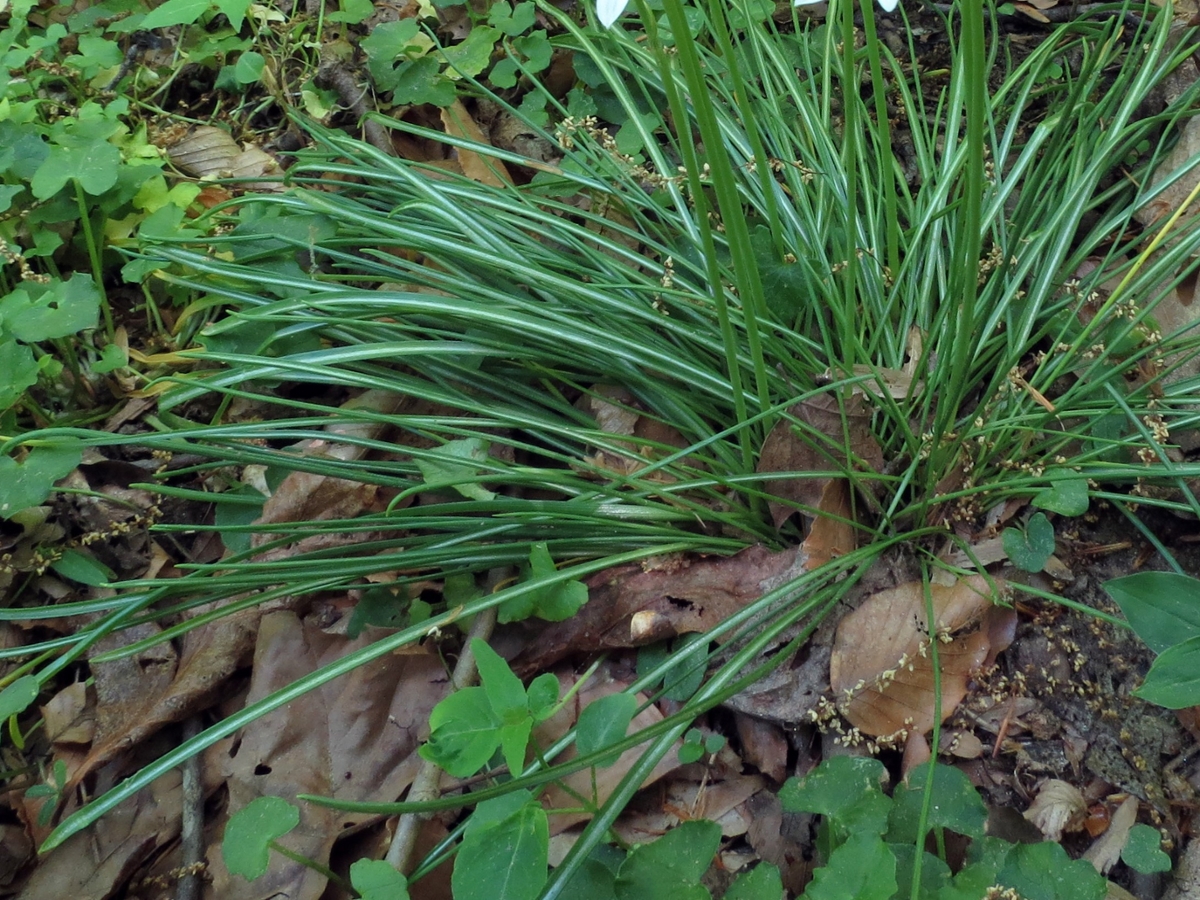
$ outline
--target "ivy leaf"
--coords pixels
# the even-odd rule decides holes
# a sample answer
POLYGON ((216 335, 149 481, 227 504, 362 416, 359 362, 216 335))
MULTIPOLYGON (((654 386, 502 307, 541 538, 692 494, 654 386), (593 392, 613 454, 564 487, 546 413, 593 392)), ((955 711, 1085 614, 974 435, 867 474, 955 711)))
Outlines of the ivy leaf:
POLYGON ((481 470, 479 463, 487 460, 490 443, 480 438, 465 438, 448 442, 425 457, 415 461, 426 483, 438 486, 450 486, 469 499, 484 501, 492 500, 497 495, 477 482, 468 480, 477 477, 481 470))
POLYGON ((1121 853, 1122 862, 1141 874, 1151 874, 1171 871, 1171 859, 1161 848, 1161 836, 1155 828, 1142 824, 1136 824, 1131 829, 1125 846, 1121 853))
POLYGON ((1015 845, 998 877, 999 883, 1016 891, 1020 896, 1033 899, 1050 898, 1057 900, 1101 900, 1107 894, 1107 882, 1086 859, 1072 860, 1060 844, 1048 842, 1015 845))
MULTIPOLYGON (((968 837, 983 838, 988 812, 980 796, 965 774, 954 767, 938 764, 933 769, 932 799, 927 824, 930 828, 943 827, 968 837)), ((889 818, 888 841, 915 844, 926 783, 929 778, 929 766, 922 766, 910 774, 907 785, 898 786, 893 797, 894 805, 889 818)))
MULTIPOLYGON (((519 594, 505 601, 499 607, 498 618, 501 623, 509 623, 535 616, 551 621, 560 621, 573 615, 588 600, 587 586, 578 581, 570 581, 519 594)), ((531 546, 529 579, 534 580, 554 575, 557 571, 545 541, 531 546)))
MULTIPOLYGON (((624 693, 613 693, 593 701, 580 713, 576 728, 576 742, 579 755, 586 755, 603 749, 624 739, 639 704, 635 695, 624 693)), ((617 760, 617 754, 612 754, 597 764, 601 767, 611 765, 617 760)))
POLYGON ((656 900, 699 897, 708 897, 708 893, 699 883, 718 850, 721 836, 721 827, 712 821, 692 820, 683 823, 652 843, 635 847, 623 863, 615 883, 615 892, 619 900, 656 900))
POLYGON ((106 140, 95 140, 79 146, 52 146, 48 156, 34 175, 30 183, 31 192, 38 199, 46 199, 56 194, 72 179, 76 179, 85 192, 92 195, 100 195, 115 185, 119 175, 122 158, 118 148, 106 140))
POLYGON ((55 281, 47 286, 34 285, 16 290, 0 299, 0 328, 27 343, 72 336, 85 329, 95 328, 98 322, 100 303, 100 295, 91 276, 76 271, 68 281, 55 281))
POLYGON ((530 684, 527 692, 528 708, 535 721, 542 721, 550 716, 558 702, 561 687, 558 678, 552 673, 546 672, 536 677, 530 684))
POLYGON ((13 340, 0 340, 0 410, 7 409, 20 399, 25 390, 37 382, 39 369, 30 348, 13 340))
POLYGON ((406 63, 397 68, 397 75, 392 90, 392 99, 395 104, 412 105, 429 104, 440 107, 450 106, 456 98, 456 88, 454 82, 443 75, 440 61, 433 56, 426 56, 406 63))
POLYGON ((44 501, 50 493, 55 482, 68 474, 78 466, 82 458, 82 452, 78 440, 64 439, 56 444, 33 447, 20 463, 11 457, 0 457, 0 516, 6 519, 23 510, 38 505, 44 501))
POLYGON ((740 873, 724 894, 723 900, 777 900, 784 894, 780 871, 775 865, 761 861, 754 869, 740 873))
POLYGON ((1027 572, 1040 572, 1054 553, 1055 543, 1053 526, 1044 514, 1039 512, 1033 515, 1028 521, 1024 530, 1016 528, 1006 528, 1002 534, 1002 542, 1004 550, 1015 566, 1027 572))
POLYGON ((228 819, 222 843, 222 854, 226 867, 230 872, 251 880, 261 877, 266 871, 269 863, 269 843, 288 833, 300 823, 299 809, 279 797, 264 796, 255 799, 228 819))
POLYGON ((1200 636, 1200 580, 1174 573, 1162 572, 1142 572, 1107 581, 1103 587, 1118 605, 1138 637, 1157 654, 1188 638, 1200 636))
MULTIPOLYGON (((246 14, 252 0, 215 0, 215 4, 218 10, 228 18, 234 32, 240 32, 245 19, 246 14)), ((147 28, 143 20, 142 27, 147 28)))
POLYGON ((384 91, 391 90, 397 81, 396 62, 405 59, 419 31, 419 22, 414 18, 380 24, 366 37, 360 42, 360 46, 367 57, 367 68, 378 90, 384 91))
POLYGON ((472 639, 471 648, 476 660, 481 682, 492 710, 496 717, 505 723, 512 724, 528 714, 528 704, 526 692, 520 680, 512 671, 505 660, 483 640, 472 639))
POLYGON ((503 723, 497 719, 483 687, 469 687, 452 693, 436 705, 430 716, 431 737, 419 750, 421 757, 435 763, 452 775, 463 778, 473 775, 489 761, 500 744, 499 732, 503 723))
POLYGON ((841 900, 852 897, 856 900, 889 900, 897 891, 896 860, 888 847, 877 834, 855 833, 831 853, 827 865, 816 870, 804 896, 810 900, 841 900))
POLYGON ((35 702, 40 692, 40 683, 36 677, 31 675, 27 675, 19 678, 0 692, 0 722, 22 712, 35 702))
POLYGON ((451 73, 472 77, 478 76, 488 65, 499 33, 495 28, 482 25, 475 25, 466 38, 458 44, 443 50, 442 54, 451 73))

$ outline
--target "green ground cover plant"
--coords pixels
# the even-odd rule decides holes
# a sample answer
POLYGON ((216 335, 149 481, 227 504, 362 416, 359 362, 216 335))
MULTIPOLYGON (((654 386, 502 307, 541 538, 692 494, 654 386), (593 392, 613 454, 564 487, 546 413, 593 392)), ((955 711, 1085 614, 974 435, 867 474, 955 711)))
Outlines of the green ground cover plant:
MULTIPOLYGON (((142 228, 136 267, 197 307, 227 310, 197 334, 196 371, 168 376, 149 431, 131 437, 70 428, 11 429, 3 460, 29 474, 0 488, 10 515, 38 502, 81 449, 130 446, 202 459, 149 485, 162 496, 195 497, 201 483, 221 510, 213 524, 158 527, 217 531, 229 553, 176 579, 126 582, 100 601, 0 611, 0 619, 102 613, 73 635, 0 655, 35 657, 0 697, 0 710, 13 716, 99 639, 128 624, 178 616, 152 643, 276 597, 370 589, 369 576, 399 570, 398 586, 444 583, 443 602, 393 610, 394 633, 217 723, 61 823, 44 845, 53 848, 183 759, 354 667, 494 609, 501 620, 564 619, 581 606, 584 577, 623 563, 680 551, 726 556, 757 542, 777 549, 803 536, 768 513, 790 482, 851 481, 857 547, 793 578, 697 640, 647 666, 625 694, 593 712, 555 746, 529 748, 530 730, 560 699, 545 679, 524 686, 498 657, 477 648, 483 684, 456 692, 435 711, 424 756, 457 776, 483 778, 471 796, 361 808, 390 815, 475 804, 454 838, 415 865, 410 884, 454 854, 458 897, 497 874, 488 850, 503 833, 519 836, 530 853, 512 898, 572 896, 583 878, 602 896, 648 896, 662 846, 715 847, 710 826, 693 822, 628 855, 609 855, 608 829, 661 756, 702 743, 687 737, 696 719, 785 660, 868 569, 899 546, 942 571, 947 547, 973 552, 962 525, 1013 499, 1038 509, 1002 536, 1016 566, 1038 571, 1055 549, 1050 515, 1081 516, 1095 500, 1198 511, 1186 481, 1197 467, 1172 461, 1165 432, 1195 428, 1195 378, 1165 379, 1195 352, 1194 338, 1157 330, 1153 305, 1194 266, 1195 225, 1143 231, 1132 216, 1167 187, 1146 177, 1195 102, 1195 86, 1157 114, 1143 115, 1145 98, 1194 48, 1169 39, 1170 16, 1142 6, 1132 31, 1122 17, 1062 25, 988 93, 985 75, 999 48, 985 41, 982 7, 963 8, 948 82, 900 62, 875 38, 872 8, 837 3, 826 26, 777 28, 758 5, 669 1, 639 8, 640 30, 595 29, 548 5, 538 9, 554 29, 527 33, 528 5, 489 12, 512 66, 471 71, 432 51, 410 59, 413 26, 384 31, 367 58, 393 92, 424 84, 437 103, 452 69, 458 91, 498 102, 562 156, 496 187, 397 157, 306 121, 313 144, 286 173, 287 193, 246 195, 190 223, 187 235, 142 228), (350 518, 254 525, 261 491, 229 476, 259 466, 269 484, 298 471, 380 486, 388 508, 350 518), (547 872, 537 788, 650 741, 648 749, 603 804, 589 797, 593 819, 561 864, 547 872), (578 404, 617 385, 628 399, 609 405, 669 428, 671 439, 611 431, 578 404), (778 426, 812 449, 806 467, 761 471, 762 448, 778 426), (562 99, 538 84, 546 47, 572 55, 579 85, 562 99), (638 690, 683 702, 654 728, 625 736, 638 690), (276 552, 333 532, 368 536, 348 547, 276 552), (903 124, 916 160, 911 180, 897 162, 892 118, 903 124), (332 432, 355 452, 343 458, 299 452, 332 432), (514 103, 494 92, 519 71, 528 93, 514 103), (823 401, 838 426, 815 426, 803 407, 823 401), (228 414, 237 404, 266 411, 245 421, 228 414), (863 14, 865 44, 856 50, 854 11, 863 14), (510 576, 489 593, 482 586, 496 571, 510 576), (1046 78, 1068 59, 1071 78, 1046 78), (1149 497, 1151 481, 1179 492, 1149 497)), ((813 807, 809 788, 792 785, 794 806, 826 815, 826 868, 809 893, 833 896, 853 870, 840 861, 879 862, 869 896, 960 894, 999 883, 1040 896, 1093 897, 1091 881, 1029 887, 1022 872, 1059 863, 1053 852, 982 842, 970 866, 952 875, 939 857, 915 853, 931 827, 977 836, 978 824, 930 819, 939 767, 894 799, 865 783, 859 796, 870 810, 921 810, 906 819, 875 816, 875 833, 837 838, 848 811, 813 807)), ((381 116, 377 124, 517 168, 520 155, 381 116)), ((695 850, 695 865, 674 873, 681 896, 697 896, 708 855, 695 850)), ((184 25, 231 7, 162 5, 184 25)), ((773 884, 760 866, 736 896, 768 896, 773 884)), ((955 813, 970 818, 980 799, 958 792, 955 813)), ((258 61, 240 56, 228 78, 248 77, 258 61)), ((830 512, 792 499, 809 518, 830 512)))

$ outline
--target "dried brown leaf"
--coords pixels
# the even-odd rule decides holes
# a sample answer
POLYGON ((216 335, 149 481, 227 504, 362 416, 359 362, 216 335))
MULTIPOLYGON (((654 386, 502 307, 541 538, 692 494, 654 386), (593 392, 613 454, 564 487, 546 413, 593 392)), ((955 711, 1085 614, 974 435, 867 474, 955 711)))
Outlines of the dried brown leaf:
POLYGON ((789 408, 789 414, 809 427, 803 430, 785 418, 774 426, 764 442, 757 467, 758 473, 799 472, 812 474, 808 477, 795 477, 767 482, 768 491, 781 499, 768 503, 772 518, 777 528, 801 506, 810 515, 819 508, 828 482, 852 470, 878 472, 883 466, 882 452, 870 429, 870 416, 861 393, 839 401, 833 394, 822 394, 789 408))
MULTIPOLYGON (((479 153, 459 146, 456 151, 464 175, 477 182, 494 187, 501 187, 511 184, 511 178, 503 162, 493 156, 484 156, 479 153)), ((464 138, 480 144, 488 144, 487 139, 480 127, 470 115, 460 100, 456 99, 452 105, 441 109, 441 120, 447 135, 464 138)))
MULTIPOLYGON (((598 573, 588 581, 589 601, 574 617, 546 628, 537 641, 531 642, 513 662, 514 669, 525 674, 543 670, 572 652, 593 653, 601 650, 630 647, 632 618, 637 612, 656 613, 667 620, 673 633, 705 632, 777 585, 796 564, 797 552, 795 548, 776 553, 755 545, 731 557, 694 561, 674 567, 646 571, 637 563, 598 573)), ((668 636, 660 619, 642 619, 655 622, 655 636, 668 636)))
POLYGON ((1036 826, 1047 841, 1060 842, 1063 831, 1075 831, 1081 828, 1086 814, 1087 806, 1082 793, 1073 785, 1059 779, 1049 779, 1042 783, 1034 801, 1024 813, 1024 818, 1036 826))
MULTIPOLYGON (((214 126, 198 126, 168 150, 170 161, 183 172, 198 177, 250 179, 281 175, 278 163, 273 157, 253 145, 241 148, 225 130, 214 126)), ((238 186, 242 190, 265 191, 283 191, 282 183, 271 181, 245 183, 238 186)))
MULTIPOLYGON (((261 795, 293 797, 298 793, 312 793, 352 801, 389 801, 403 794, 421 763, 415 752, 432 708, 448 691, 448 678, 439 656, 429 653, 421 656, 388 654, 304 695, 248 725, 224 762, 232 812, 261 795)), ((376 636, 365 634, 354 642, 305 624, 293 612, 281 611, 265 615, 259 628, 247 705, 369 644, 376 636)), ((211 853, 214 894, 226 900, 243 900, 274 895, 314 900, 323 892, 326 880, 305 867, 273 853, 269 872, 252 884, 229 874, 211 853)), ((300 825, 287 839, 288 846, 313 859, 326 862, 335 839, 347 829, 370 820, 371 816, 302 804, 300 825)))
MULTIPOLYGON (((934 725, 934 674, 929 652, 930 630, 926 625, 925 588, 921 582, 910 582, 871 595, 862 605, 844 617, 838 626, 830 664, 830 682, 840 710, 852 725, 871 736, 922 734, 934 725)), ((993 606, 991 584, 981 576, 960 579, 953 587, 930 584, 940 662, 942 699, 941 720, 950 715, 966 694, 970 676, 993 651, 986 620, 993 606)))

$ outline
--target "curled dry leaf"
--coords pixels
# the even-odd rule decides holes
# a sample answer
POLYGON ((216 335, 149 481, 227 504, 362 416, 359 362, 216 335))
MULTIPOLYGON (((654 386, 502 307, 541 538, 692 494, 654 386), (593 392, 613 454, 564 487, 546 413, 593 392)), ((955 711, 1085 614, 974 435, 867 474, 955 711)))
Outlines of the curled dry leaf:
MULTIPOLYGON (((841 714, 864 734, 902 739, 912 732, 925 733, 934 723, 934 674, 929 650, 930 630, 926 623, 924 586, 915 580, 874 594, 839 623, 830 662, 830 682, 841 714)), ((1004 648, 992 644, 1005 631, 991 626, 992 617, 1012 616, 1014 612, 993 605, 994 589, 1003 589, 1003 582, 974 576, 958 580, 953 586, 930 585, 940 663, 942 699, 941 720, 949 716, 965 696, 970 677, 990 656, 1004 648)))
POLYGON ((1136 824, 1139 802, 1137 798, 1130 794, 1112 815, 1108 830, 1095 840, 1082 857, 1089 861, 1101 875, 1106 874, 1119 859, 1127 841, 1132 827, 1136 824))
MULTIPOLYGON (((168 152, 171 162, 182 171, 199 178, 223 178, 246 179, 278 177, 281 173, 277 160, 252 144, 242 149, 225 130, 214 126, 198 126, 171 147, 168 152)), ((283 191, 283 185, 277 181, 245 182, 243 190, 261 191, 283 191)))
POLYGON ((1024 814, 1024 818, 1035 825, 1047 841, 1056 842, 1060 841, 1064 830, 1072 832, 1081 828, 1086 814, 1086 803, 1080 791, 1073 784, 1057 779, 1049 779, 1042 784, 1034 801, 1024 814))

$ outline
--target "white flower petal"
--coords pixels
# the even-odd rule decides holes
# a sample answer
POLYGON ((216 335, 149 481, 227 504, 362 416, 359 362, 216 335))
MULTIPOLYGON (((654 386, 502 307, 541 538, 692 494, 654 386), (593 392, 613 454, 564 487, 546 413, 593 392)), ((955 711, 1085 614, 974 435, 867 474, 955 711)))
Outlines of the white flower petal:
POLYGON ((899 0, 877 0, 879 7, 887 12, 891 12, 895 10, 898 4, 899 0))
POLYGON ((603 27, 610 27, 621 15, 625 10, 628 4, 628 0, 598 0, 596 9, 597 17, 603 27))

